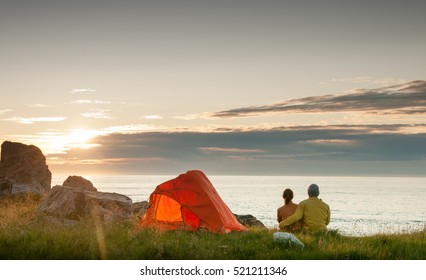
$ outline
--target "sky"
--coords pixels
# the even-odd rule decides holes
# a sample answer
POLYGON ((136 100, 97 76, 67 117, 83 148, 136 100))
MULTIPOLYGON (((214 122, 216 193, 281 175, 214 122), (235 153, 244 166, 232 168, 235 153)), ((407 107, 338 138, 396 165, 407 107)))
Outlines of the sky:
POLYGON ((15 141, 38 146, 46 156, 51 172, 73 174, 91 173, 126 174, 178 174, 191 169, 201 169, 208 174, 247 175, 424 176, 426 163, 426 38, 425 1, 394 0, 364 1, 276 1, 272 0, 184 1, 103 0, 39 1, 16 0, 0 2, 0 94, 0 141, 15 141))

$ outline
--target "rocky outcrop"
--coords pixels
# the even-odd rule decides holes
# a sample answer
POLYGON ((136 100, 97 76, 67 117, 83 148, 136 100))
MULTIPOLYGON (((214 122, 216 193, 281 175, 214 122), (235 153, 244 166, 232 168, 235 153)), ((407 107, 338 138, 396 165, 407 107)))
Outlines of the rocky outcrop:
POLYGON ((0 176, 0 195, 10 195, 30 193, 35 194, 42 194, 50 190, 51 186, 51 173, 48 168, 45 157, 39 148, 33 145, 27 145, 20 143, 5 141, 1 147, 0 176))
POLYGON ((12 188, 10 193, 8 194, 13 195, 23 195, 30 194, 40 196, 44 193, 45 193, 45 191, 41 185, 37 183, 29 184, 18 184, 14 183, 16 184, 12 184, 12 188))
POLYGON ((93 186, 92 182, 80 176, 69 176, 63 183, 62 185, 65 186, 79 188, 90 191, 95 191, 96 193, 97 189, 93 186))
POLYGON ((10 180, 4 179, 0 183, 0 196, 2 195, 6 195, 11 194, 12 190, 13 184, 10 180))
MULTIPOLYGON (((46 198, 40 203, 39 210, 50 217, 65 221, 78 221, 82 219, 95 219, 104 222, 110 222, 126 220, 130 219, 132 214, 132 200, 128 197, 120 194, 101 192, 89 190, 85 187, 76 184, 72 186, 54 186, 51 190, 46 198)), ((80 177, 85 186, 89 183, 94 188, 92 183, 84 178, 80 177)))
POLYGON ((133 203, 132 207, 132 211, 134 215, 143 216, 145 213, 147 209, 149 204, 148 201, 140 201, 142 202, 137 202, 133 203))
POLYGON ((242 225, 250 227, 259 227, 266 228, 266 226, 260 221, 255 217, 251 215, 240 215, 234 214, 234 215, 236 218, 242 225))

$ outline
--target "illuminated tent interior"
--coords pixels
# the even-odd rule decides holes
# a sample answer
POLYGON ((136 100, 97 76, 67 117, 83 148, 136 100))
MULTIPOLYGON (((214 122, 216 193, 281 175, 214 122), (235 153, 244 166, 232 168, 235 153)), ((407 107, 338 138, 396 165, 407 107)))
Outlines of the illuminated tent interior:
POLYGON ((159 185, 150 196, 148 209, 140 222, 141 227, 155 228, 159 229, 168 230, 183 229, 192 231, 203 230, 219 233, 227 233, 231 231, 243 231, 247 229, 238 222, 231 211, 221 198, 212 184, 203 172, 196 170, 192 170, 173 179, 159 185))

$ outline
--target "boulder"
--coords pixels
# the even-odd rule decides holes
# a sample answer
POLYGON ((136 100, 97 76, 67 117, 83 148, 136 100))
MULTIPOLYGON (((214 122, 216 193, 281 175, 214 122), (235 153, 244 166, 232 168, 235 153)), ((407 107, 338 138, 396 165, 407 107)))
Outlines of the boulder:
POLYGON ((14 195, 22 195, 29 194, 40 195, 40 196, 45 192, 43 187, 38 183, 35 183, 31 184, 13 184, 11 193, 9 194, 14 195))
POLYGON ((234 214, 234 215, 236 218, 242 225, 250 227, 259 227, 266 228, 266 226, 260 221, 255 217, 251 215, 242 215, 234 214))
POLYGON ((4 179, 4 180, 0 182, 0 196, 4 195, 8 195, 11 194, 13 186, 13 184, 10 180, 4 179))
POLYGON ((51 190, 48 195, 41 203, 39 207, 39 210, 47 215, 62 219, 78 221, 85 218, 92 219, 90 218, 98 219, 102 222, 112 222, 126 220, 130 219, 132 212, 132 200, 128 197, 120 194, 92 191, 80 188, 65 186, 54 186, 51 190))
POLYGON ((45 192, 43 187, 38 183, 26 184, 22 184, 12 183, 12 181, 6 179, 1 182, 0 183, 0 196, 21 195, 27 195, 25 194, 40 196, 45 192))
POLYGON ((48 168, 45 157, 39 148, 33 145, 27 145, 20 143, 5 141, 1 146, 0 175, 0 195, 7 195, 31 193, 42 194, 49 191, 51 187, 51 173, 48 168))
POLYGON ((70 187, 81 188, 90 191, 95 191, 96 193, 97 189, 93 186, 92 182, 80 176, 69 176, 63 183, 63 184, 61 185, 70 187))
POLYGON ((145 214, 146 210, 147 209, 149 204, 148 201, 142 201, 140 202, 136 202, 132 204, 132 211, 134 215, 143 216, 145 214))

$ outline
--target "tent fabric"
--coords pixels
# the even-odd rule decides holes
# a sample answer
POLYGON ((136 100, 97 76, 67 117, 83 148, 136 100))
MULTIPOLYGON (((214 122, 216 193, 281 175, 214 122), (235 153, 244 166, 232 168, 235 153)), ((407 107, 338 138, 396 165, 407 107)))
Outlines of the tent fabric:
POLYGON ((141 227, 149 227, 167 230, 182 229, 195 231, 204 229, 208 231, 220 233, 226 233, 232 231, 243 231, 247 229, 238 222, 228 207, 221 198, 214 187, 204 173, 198 170, 192 170, 173 179, 159 185, 150 196, 148 208, 145 214, 139 223, 141 227))

